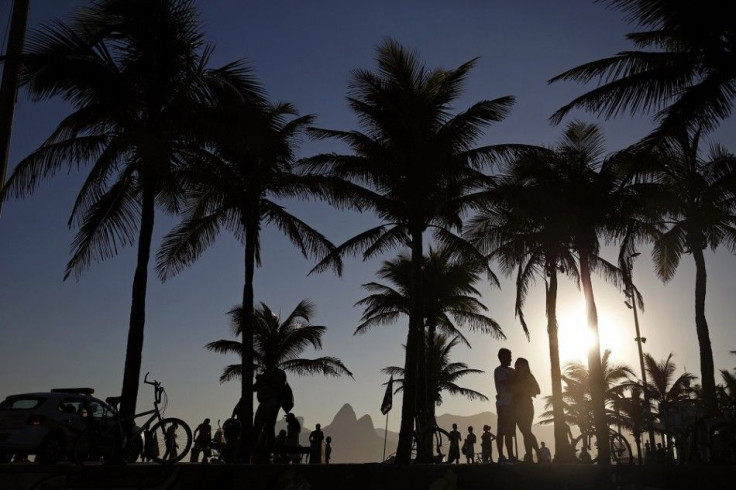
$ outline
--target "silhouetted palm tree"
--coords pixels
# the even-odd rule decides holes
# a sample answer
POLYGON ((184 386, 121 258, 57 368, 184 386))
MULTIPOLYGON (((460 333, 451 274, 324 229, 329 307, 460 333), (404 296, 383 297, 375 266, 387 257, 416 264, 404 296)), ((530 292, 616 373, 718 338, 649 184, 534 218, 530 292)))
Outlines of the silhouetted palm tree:
POLYGON ((660 421, 669 437, 669 431, 673 410, 676 410, 678 405, 691 399, 692 392, 691 383, 697 378, 693 375, 686 372, 675 379, 676 364, 672 360, 673 355, 671 352, 664 361, 657 362, 650 354, 645 354, 645 366, 649 377, 647 387, 650 399, 655 402, 660 421))
POLYGON ((18 164, 4 189, 4 196, 25 196, 33 192, 41 180, 53 176, 63 168, 76 169, 85 165, 91 166, 72 210, 69 224, 79 226, 65 275, 77 277, 93 262, 114 257, 120 246, 138 244, 123 381, 121 412, 124 417, 135 413, 142 356, 148 269, 156 205, 170 212, 180 207, 179 183, 175 172, 191 155, 195 143, 193 122, 229 88, 256 97, 259 89, 249 81, 244 65, 234 63, 215 70, 206 68, 211 49, 204 44, 193 2, 186 0, 107 0, 93 3, 78 11, 69 22, 49 24, 30 34, 22 64, 21 81, 34 99, 43 100, 59 96, 70 103, 73 109, 41 146, 18 164))
POLYGON ((602 0, 626 13, 629 20, 641 27, 645 31, 628 34, 627 38, 634 43, 636 50, 621 52, 613 56, 581 65, 552 78, 550 82, 569 80, 584 82, 598 80, 598 86, 558 110, 551 118, 556 123, 573 109, 584 109, 609 118, 629 109, 632 113, 654 114, 659 125, 649 138, 655 140, 685 123, 690 130, 700 127, 711 129, 730 116, 736 95, 736 39, 733 33, 736 28, 728 3, 715 0, 700 2, 660 0, 602 0))
MULTIPOLYGON (((469 368, 464 362, 451 362, 451 350, 462 342, 459 336, 450 337, 441 333, 436 333, 432 339, 427 338, 427 347, 428 357, 433 360, 428 364, 432 366, 432 372, 428 373, 431 381, 429 388, 430 398, 435 406, 442 406, 442 393, 445 392, 452 396, 462 396, 470 400, 488 401, 485 395, 477 391, 459 386, 457 382, 460 378, 469 374, 481 374, 485 371, 469 368)), ((382 369, 383 373, 393 376, 395 384, 397 382, 396 392, 403 391, 403 377, 405 372, 404 368, 396 366, 390 366, 382 369)))
MULTIPOLYGON (((408 51, 393 40, 387 40, 378 47, 378 71, 355 70, 350 81, 348 102, 359 118, 363 132, 315 129, 314 134, 322 138, 339 139, 350 147, 352 154, 324 154, 308 159, 304 164, 310 169, 344 179, 353 191, 355 209, 374 210, 383 223, 341 244, 339 253, 361 253, 366 260, 398 246, 410 246, 413 267, 412 290, 422 290, 421 264, 424 251, 424 231, 432 227, 439 242, 472 249, 451 231, 461 229, 463 212, 468 205, 462 198, 484 178, 480 171, 497 154, 493 147, 473 148, 485 126, 503 119, 509 111, 514 99, 509 97, 475 103, 463 112, 451 116, 451 104, 457 100, 469 71, 476 62, 472 60, 454 69, 427 69, 416 54, 408 51)), ((403 393, 402 416, 396 462, 402 464, 409 464, 415 416, 420 432, 427 426, 426 397, 415 371, 423 344, 423 308, 421 295, 413 295, 407 341, 405 388, 403 393)), ((338 256, 333 255, 317 266, 318 271, 338 256)), ((430 453, 419 450, 418 458, 428 458, 430 453)))
MULTIPOLYGON (((254 310, 253 319, 253 369, 262 371, 264 367, 263 360, 267 354, 273 355, 279 367, 289 373, 301 376, 312 376, 318 374, 336 377, 352 374, 339 358, 331 357, 322 357, 311 359, 300 357, 309 345, 316 350, 322 350, 322 338, 328 327, 310 324, 310 319, 315 313, 315 306, 307 300, 302 300, 287 317, 283 320, 264 303, 254 310)), ((222 339, 209 343, 205 347, 209 350, 222 354, 234 354, 240 356, 242 349, 242 341, 222 339)), ((232 331, 236 337, 242 336, 244 309, 239 306, 230 311, 232 331)), ((220 378, 220 382, 226 382, 241 377, 243 372, 242 363, 227 365, 220 378)))
POLYGON ((664 139, 655 150, 653 159, 643 162, 638 171, 640 177, 657 185, 656 205, 661 207, 667 229, 654 242, 653 257, 657 274, 665 283, 673 277, 683 253, 692 254, 696 266, 695 289, 695 323, 700 355, 701 380, 706 408, 712 413, 715 409, 715 372, 711 342, 705 312, 707 277, 704 251, 708 246, 713 250, 723 244, 736 251, 736 158, 720 145, 713 145, 706 157, 702 158, 699 149, 701 134, 699 130, 691 133, 681 130, 664 139))
POLYGON ((274 225, 306 256, 323 256, 335 249, 323 235, 290 213, 273 199, 279 198, 304 197, 320 192, 312 180, 291 171, 297 138, 313 120, 312 116, 296 117, 296 110, 289 104, 268 105, 234 101, 214 111, 204 120, 212 153, 200 155, 200 162, 188 172, 187 192, 188 200, 183 221, 165 237, 158 255, 157 268, 162 279, 167 279, 198 259, 202 252, 213 243, 221 227, 225 228, 243 243, 245 268, 243 292, 243 314, 239 318, 245 322, 239 331, 242 336, 242 363, 240 417, 245 435, 249 438, 253 414, 253 353, 254 331, 251 325, 254 308, 254 270, 260 263, 260 233, 263 225, 274 225))
POLYGON ((555 442, 557 461, 563 461, 568 453, 568 428, 564 419, 564 412, 556 311, 558 282, 558 271, 565 273, 578 284, 579 278, 575 258, 568 246, 570 239, 566 236, 569 217, 567 210, 559 207, 560 202, 544 186, 534 185, 538 181, 544 183, 545 179, 542 173, 553 169, 549 162, 559 157, 553 149, 535 148, 518 153, 502 171, 485 195, 486 202, 468 222, 466 236, 485 254, 496 262, 507 277, 516 272, 516 296, 515 311, 528 338, 529 334, 523 310, 529 290, 539 277, 543 278, 545 285, 547 327, 550 355, 555 442))
MULTIPOLYGON (((591 376, 591 370, 579 361, 567 362, 563 369, 563 379, 564 385, 563 394, 565 418, 569 424, 577 426, 581 432, 587 433, 594 429, 596 435, 598 450, 598 458, 601 458, 602 444, 598 438, 600 433, 592 387, 596 382, 591 376)), ((613 363, 610 358, 612 352, 607 348, 601 357, 602 391, 605 409, 603 427, 607 434, 611 425, 616 425, 621 422, 620 413, 616 413, 616 402, 621 399, 626 390, 631 389, 635 384, 631 380, 634 376, 633 371, 628 365, 620 363, 613 363)), ((553 410, 548 410, 540 415, 540 424, 548 424, 553 422, 553 410)), ((552 397, 545 397, 545 405, 548 409, 552 407, 552 397)), ((600 465, 606 462, 598 460, 600 465)), ((607 436, 605 444, 609 445, 607 436)))
MULTIPOLYGON (((458 329, 462 327, 491 334, 496 338, 506 338, 496 321, 484 314, 488 309, 479 299, 481 294, 474 286, 485 269, 479 263, 456 257, 446 248, 436 250, 430 249, 422 264, 423 276, 423 299, 425 306, 425 323, 428 327, 426 342, 427 354, 422 366, 420 379, 425 380, 432 404, 429 418, 433 421, 435 402, 431 395, 434 391, 437 357, 428 353, 437 352, 433 345, 436 331, 443 334, 445 342, 450 336, 469 346, 468 342, 458 329)), ((360 324, 354 334, 363 334, 373 327, 395 323, 402 316, 409 317, 411 306, 411 258, 406 254, 400 254, 396 259, 385 261, 378 272, 378 276, 391 282, 391 286, 373 282, 362 285, 373 293, 355 304, 365 308, 360 324)))

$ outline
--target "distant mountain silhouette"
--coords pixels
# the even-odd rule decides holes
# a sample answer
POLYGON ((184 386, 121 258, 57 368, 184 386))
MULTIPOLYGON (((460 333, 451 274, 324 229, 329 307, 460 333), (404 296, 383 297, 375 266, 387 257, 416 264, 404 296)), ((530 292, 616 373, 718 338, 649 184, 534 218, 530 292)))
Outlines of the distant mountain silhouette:
MULTIPOLYGON (((332 463, 357 463, 380 462, 383 456, 384 448, 384 428, 376 428, 370 416, 364 415, 358 419, 354 410, 347 402, 337 413, 329 424, 320 421, 324 435, 332 437, 332 463)), ((458 429, 465 438, 468 426, 473 426, 475 434, 479 436, 482 431, 482 426, 486 424, 491 425, 491 431, 495 434, 497 426, 497 417, 494 413, 486 411, 476 415, 468 416, 461 416, 449 414, 444 414, 437 417, 437 422, 440 427, 449 431, 454 423, 458 424, 458 429)), ((554 444, 553 427, 549 425, 544 426, 534 425, 533 431, 539 441, 545 441, 554 455, 554 444)), ((386 435, 386 453, 387 457, 395 452, 398 441, 398 433, 389 430, 386 435)), ((304 446, 308 445, 308 437, 313 428, 304 428, 303 423, 303 418, 297 417, 302 425, 302 431, 300 435, 300 444, 304 446)), ((284 421, 280 420, 276 428, 277 433, 280 429, 285 429, 284 421)), ((523 445, 520 434, 516 431, 519 438, 519 451, 523 454, 523 445)), ((493 452, 494 460, 498 456, 494 442, 493 452)))

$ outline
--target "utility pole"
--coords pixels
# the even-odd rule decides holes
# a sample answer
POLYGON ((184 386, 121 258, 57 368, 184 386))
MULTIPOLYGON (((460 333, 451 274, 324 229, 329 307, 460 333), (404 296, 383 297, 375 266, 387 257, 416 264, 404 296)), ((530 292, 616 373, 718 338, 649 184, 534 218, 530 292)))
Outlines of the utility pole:
POLYGON ((624 268, 625 284, 625 293, 627 300, 625 303, 627 307, 633 310, 636 335, 635 341, 637 342, 639 359, 643 386, 643 395, 647 411, 647 418, 646 422, 649 435, 650 446, 654 451, 655 445, 654 432, 652 424, 652 418, 649 403, 649 396, 647 388, 647 383, 642 344, 646 342, 646 338, 642 337, 640 331, 635 292, 632 279, 633 263, 633 259, 641 254, 637 252, 631 254, 625 258, 624 268))
MULTIPOLYGON (((8 38, 8 44, 4 64, 2 80, 0 87, 0 158, 2 158, 2 167, 0 171, 0 189, 5 185, 15 104, 17 96, 18 82, 18 77, 20 70, 20 59, 23 49, 30 0, 14 0, 8 38)), ((2 209, 2 201, 0 201, 0 213, 2 209)))

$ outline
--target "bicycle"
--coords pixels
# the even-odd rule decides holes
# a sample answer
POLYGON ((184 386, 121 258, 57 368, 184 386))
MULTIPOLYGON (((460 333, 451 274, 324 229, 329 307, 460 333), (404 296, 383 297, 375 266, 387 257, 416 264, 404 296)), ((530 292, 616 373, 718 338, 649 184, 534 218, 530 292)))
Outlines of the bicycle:
POLYGON ((139 413, 122 419, 116 409, 122 397, 110 397, 106 399, 113 413, 105 414, 97 420, 90 417, 87 428, 76 438, 70 457, 75 464, 80 465, 87 461, 100 461, 104 463, 121 462, 134 462, 141 456, 160 464, 171 464, 182 460, 192 447, 192 430, 183 420, 176 418, 164 418, 163 414, 167 407, 168 401, 165 390, 159 381, 148 381, 149 372, 145 374, 144 383, 152 386, 154 391, 153 409, 139 413), (147 415, 151 416, 140 426, 134 425, 130 436, 126 437, 125 425, 147 415))
MULTIPOLYGON (((576 461, 583 463, 594 463, 598 462, 598 447, 595 430, 586 430, 577 437, 573 439, 570 446, 576 461)), ((609 428, 609 446, 610 450, 611 464, 629 464, 633 463, 632 453, 630 445, 626 439, 621 433, 609 428)))

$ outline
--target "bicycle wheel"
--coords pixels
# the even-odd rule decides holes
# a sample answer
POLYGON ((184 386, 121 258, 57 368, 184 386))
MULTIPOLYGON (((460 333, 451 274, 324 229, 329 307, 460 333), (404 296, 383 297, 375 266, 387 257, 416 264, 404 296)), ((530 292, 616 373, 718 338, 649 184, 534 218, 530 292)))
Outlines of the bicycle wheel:
POLYGON ((629 442, 619 433, 612 433, 609 435, 610 451, 612 464, 628 464, 633 462, 631 448, 629 442))
POLYGON ((72 448, 70 456, 72 462, 78 465, 82 465, 86 462, 110 463, 116 460, 120 447, 120 439, 115 428, 92 426, 84 430, 76 439, 72 448))
POLYGON ((165 464, 174 463, 182 460, 190 450, 192 443, 192 433, 190 428, 183 420, 176 418, 165 418, 151 428, 150 432, 151 442, 147 444, 148 452, 148 456, 154 461, 160 464, 165 464))
POLYGON ((715 425, 711 428, 710 435, 711 462, 718 464, 727 464, 729 465, 736 464, 736 429, 732 423, 724 422, 715 425))

